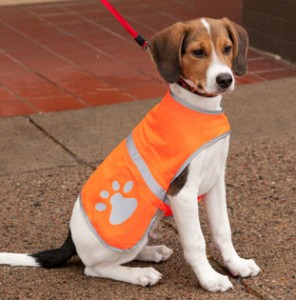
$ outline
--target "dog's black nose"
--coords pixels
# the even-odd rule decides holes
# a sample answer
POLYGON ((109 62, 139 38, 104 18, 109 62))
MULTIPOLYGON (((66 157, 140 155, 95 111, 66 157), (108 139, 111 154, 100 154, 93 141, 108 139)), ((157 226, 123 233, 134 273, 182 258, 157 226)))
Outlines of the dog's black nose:
POLYGON ((232 83, 233 79, 231 75, 232 74, 226 73, 222 73, 220 74, 216 77, 216 81, 219 86, 220 87, 225 89, 229 87, 232 83))

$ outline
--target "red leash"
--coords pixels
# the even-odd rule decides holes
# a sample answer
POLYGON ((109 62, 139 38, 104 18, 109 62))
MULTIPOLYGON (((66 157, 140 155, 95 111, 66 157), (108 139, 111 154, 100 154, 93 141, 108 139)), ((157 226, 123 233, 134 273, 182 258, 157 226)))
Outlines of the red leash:
POLYGON ((133 38, 145 51, 148 49, 148 41, 139 34, 137 32, 122 16, 107 0, 101 0, 101 1, 104 5, 113 15, 120 23, 133 38))
MULTIPOLYGON (((148 48, 148 41, 139 34, 137 32, 121 15, 108 1, 109 0, 101 0, 101 1, 103 4, 113 15, 120 23, 126 30, 142 48, 145 52, 148 48)), ((168 217, 172 215, 172 211, 170 209, 166 214, 165 216, 168 217)), ((198 202, 200 202, 202 200, 202 196, 199 196, 198 198, 198 202)))

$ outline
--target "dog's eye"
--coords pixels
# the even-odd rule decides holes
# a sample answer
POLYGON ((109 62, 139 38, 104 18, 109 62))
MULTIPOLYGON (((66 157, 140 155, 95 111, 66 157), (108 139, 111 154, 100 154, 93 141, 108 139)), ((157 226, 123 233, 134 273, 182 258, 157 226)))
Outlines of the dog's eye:
POLYGON ((225 55, 229 55, 230 54, 232 50, 232 46, 228 45, 224 47, 223 52, 225 55))
POLYGON ((206 55, 205 51, 202 49, 197 49, 192 51, 193 55, 199 58, 204 58, 206 55))

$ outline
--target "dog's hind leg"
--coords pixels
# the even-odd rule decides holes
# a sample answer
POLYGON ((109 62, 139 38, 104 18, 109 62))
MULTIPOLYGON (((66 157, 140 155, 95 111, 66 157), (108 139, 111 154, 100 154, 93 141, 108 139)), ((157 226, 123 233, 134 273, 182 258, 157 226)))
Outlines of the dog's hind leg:
POLYGON ((78 254, 85 266, 85 275, 96 277, 107 278, 143 286, 152 285, 156 284, 160 280, 162 276, 159 272, 152 268, 141 268, 121 266, 123 264, 133 261, 145 247, 148 241, 147 236, 140 245, 131 251, 122 252, 118 252, 110 249, 101 243, 90 229, 83 216, 78 201, 77 201, 74 207, 73 213, 70 225, 74 243, 78 254))
POLYGON ((157 283, 162 277, 161 273, 160 273, 153 268, 146 268, 126 267, 119 265, 110 265, 106 266, 99 265, 92 267, 85 267, 85 275, 89 276, 96 277, 106 278, 129 283, 136 285, 147 286, 151 286, 157 283))
POLYGON ((164 245, 158 245, 156 246, 145 246, 141 252, 139 253, 135 259, 137 260, 144 261, 149 261, 157 263, 168 260, 172 254, 173 252, 174 251, 164 245))

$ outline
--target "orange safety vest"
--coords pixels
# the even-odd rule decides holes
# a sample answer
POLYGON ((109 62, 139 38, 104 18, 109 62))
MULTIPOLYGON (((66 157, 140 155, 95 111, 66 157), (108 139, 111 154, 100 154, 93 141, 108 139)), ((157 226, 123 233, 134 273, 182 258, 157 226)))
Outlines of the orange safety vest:
POLYGON ((82 188, 80 199, 82 210, 91 228, 103 243, 113 249, 119 251, 129 250, 139 245, 144 238, 149 232, 156 218, 158 209, 168 213, 169 207, 166 201, 166 192, 173 181, 199 152, 211 144, 229 135, 230 127, 227 119, 223 111, 217 112, 199 111, 168 91, 165 96, 159 104, 155 106, 133 130, 131 134, 119 144, 96 170, 82 188))

